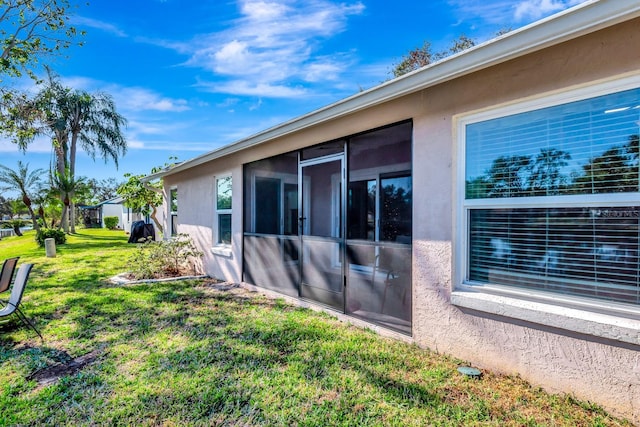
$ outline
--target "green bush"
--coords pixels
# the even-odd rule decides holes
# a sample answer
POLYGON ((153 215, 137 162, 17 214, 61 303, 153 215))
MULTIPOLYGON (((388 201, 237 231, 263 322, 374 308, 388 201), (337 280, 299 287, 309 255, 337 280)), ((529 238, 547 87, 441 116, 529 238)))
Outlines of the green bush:
POLYGON ((117 216, 107 216, 105 217, 104 218, 104 223, 106 227, 110 230, 114 230, 118 224, 119 220, 117 216))
POLYGON ((130 259, 129 263, 132 275, 137 279, 147 279, 178 276, 189 271, 196 272, 197 267, 194 261, 202 257, 203 253, 197 250, 190 237, 186 234, 179 234, 168 240, 156 241, 149 240, 144 243, 140 244, 130 259))
POLYGON ((40 247, 43 247, 45 239, 50 238, 54 238, 57 245, 65 244, 66 240, 66 235, 62 230, 46 228, 42 228, 37 232, 35 237, 36 241, 40 247))

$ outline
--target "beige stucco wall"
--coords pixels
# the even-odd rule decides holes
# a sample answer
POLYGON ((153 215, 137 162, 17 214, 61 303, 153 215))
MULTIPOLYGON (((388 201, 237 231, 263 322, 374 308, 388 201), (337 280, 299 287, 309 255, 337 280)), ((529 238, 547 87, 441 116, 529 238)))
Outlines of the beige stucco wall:
POLYGON ((165 185, 178 187, 180 231, 192 234, 206 254, 205 261, 207 274, 236 282, 241 279, 242 239, 242 164, 274 155, 407 119, 413 119, 414 128, 413 143, 414 216, 413 221, 413 338, 417 344, 453 355, 477 366, 507 373, 518 373, 524 378, 551 391, 564 391, 603 405, 608 409, 640 423, 640 349, 636 346, 602 339, 458 308, 450 304, 452 285, 452 254, 454 249, 455 181, 455 116, 593 82, 640 70, 640 21, 634 20, 539 52, 405 97, 262 145, 166 178, 165 185), (233 172, 233 252, 229 258, 210 253, 214 210, 214 175, 233 172))

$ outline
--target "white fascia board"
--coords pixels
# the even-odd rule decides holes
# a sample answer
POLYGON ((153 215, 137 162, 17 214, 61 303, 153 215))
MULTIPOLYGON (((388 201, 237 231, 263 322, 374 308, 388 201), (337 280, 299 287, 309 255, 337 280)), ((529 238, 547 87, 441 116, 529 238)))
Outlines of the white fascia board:
POLYGON ((498 37, 425 67, 304 115, 182 163, 172 168, 147 176, 143 180, 147 182, 191 168, 199 165, 298 131, 384 103, 389 101, 525 55, 635 18, 640 16, 640 0, 592 0, 498 37))

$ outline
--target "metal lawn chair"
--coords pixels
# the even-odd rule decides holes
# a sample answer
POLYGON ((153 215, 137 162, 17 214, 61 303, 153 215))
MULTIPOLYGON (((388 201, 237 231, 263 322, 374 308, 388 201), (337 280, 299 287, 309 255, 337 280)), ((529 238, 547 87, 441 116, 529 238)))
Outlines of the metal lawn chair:
POLYGON ((0 273, 0 293, 7 291, 9 289, 13 276, 19 257, 12 258, 6 259, 3 263, 2 269, 0 273))
POLYGON ((44 340, 41 334, 29 319, 24 314, 19 308, 27 282, 29 274, 34 264, 22 264, 19 268, 14 282, 11 291, 10 297, 8 303, 0 311, 0 318, 8 316, 15 313, 18 318, 27 326, 34 330, 38 334, 42 340, 44 340))

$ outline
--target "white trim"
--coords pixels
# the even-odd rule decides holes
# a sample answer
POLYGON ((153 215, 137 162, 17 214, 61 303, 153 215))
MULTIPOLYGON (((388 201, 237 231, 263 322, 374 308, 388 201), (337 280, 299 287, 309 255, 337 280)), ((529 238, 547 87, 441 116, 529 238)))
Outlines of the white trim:
POLYGON ((640 204, 640 192, 604 194, 488 199, 465 199, 466 185, 466 125, 588 99, 632 89, 640 88, 640 74, 634 73, 550 93, 461 115, 454 117, 454 140, 458 147, 453 151, 457 157, 455 164, 456 170, 454 174, 456 193, 454 197, 454 243, 452 304, 471 309, 596 336, 640 345, 640 306, 545 292, 541 290, 528 290, 468 281, 469 217, 471 209, 490 208, 574 207, 579 206, 595 207, 636 205, 640 204))
POLYGON ((556 301, 545 303, 520 296, 514 297, 506 294, 502 295, 460 290, 451 293, 451 303, 458 306, 496 315, 509 317, 533 323, 617 341, 640 345, 640 320, 621 316, 619 312, 614 314, 598 312, 597 307, 589 308, 574 308, 564 305, 557 304, 556 301))
POLYGON ((508 33, 425 67, 312 112, 217 149, 172 167, 143 178, 143 183, 182 171, 254 146, 375 106, 514 59, 620 23, 628 21, 640 16, 640 1, 602 0, 591 0, 552 16, 508 33))
POLYGON ((217 255, 225 257, 231 257, 233 253, 232 250, 231 245, 225 244, 217 244, 210 248, 210 252, 215 255, 217 255))
MULTIPOLYGON (((233 220, 233 202, 231 208, 227 209, 218 209, 217 205, 218 201, 218 180, 229 178, 231 179, 231 194, 233 195, 234 180, 231 172, 217 175, 214 176, 214 202, 213 237, 212 242, 214 246, 210 249, 212 254, 224 256, 231 256, 232 252, 231 244, 228 244, 221 242, 219 231, 219 219, 220 215, 230 215, 233 220)), ((233 237, 233 221, 231 221, 231 234, 233 237)), ((233 196, 231 198, 233 201, 233 196)))

